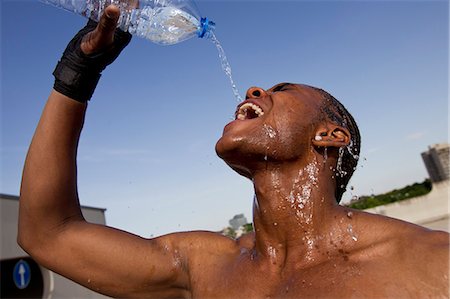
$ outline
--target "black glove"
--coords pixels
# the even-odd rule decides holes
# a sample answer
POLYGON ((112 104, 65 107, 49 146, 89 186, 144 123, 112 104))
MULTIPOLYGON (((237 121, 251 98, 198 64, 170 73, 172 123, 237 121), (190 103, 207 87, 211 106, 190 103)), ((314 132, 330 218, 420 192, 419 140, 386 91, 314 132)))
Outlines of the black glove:
POLYGON ((93 54, 87 55, 83 53, 80 46, 85 35, 94 30, 97 26, 97 22, 90 20, 86 26, 77 33, 69 43, 55 69, 53 73, 55 78, 54 89, 59 92, 77 101, 84 103, 88 101, 92 96, 103 70, 117 58, 123 49, 127 46, 131 39, 131 34, 118 29, 115 30, 114 39, 113 43, 104 50, 93 54))

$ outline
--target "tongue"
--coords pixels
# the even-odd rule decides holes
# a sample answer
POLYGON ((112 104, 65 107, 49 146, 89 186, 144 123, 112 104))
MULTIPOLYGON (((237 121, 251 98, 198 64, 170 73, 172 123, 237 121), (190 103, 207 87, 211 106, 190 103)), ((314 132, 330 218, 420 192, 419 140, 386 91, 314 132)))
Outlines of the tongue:
POLYGON ((258 117, 258 116, 254 110, 250 108, 251 109, 247 109, 246 112, 246 118, 249 119, 253 119, 258 117))

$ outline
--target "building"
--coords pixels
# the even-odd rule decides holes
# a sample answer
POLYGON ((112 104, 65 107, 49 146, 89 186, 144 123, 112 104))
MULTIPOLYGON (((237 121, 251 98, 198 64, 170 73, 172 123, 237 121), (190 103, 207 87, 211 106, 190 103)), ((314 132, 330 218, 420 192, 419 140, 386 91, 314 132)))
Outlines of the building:
POLYGON ((439 182, 449 180, 450 176, 449 174, 450 170, 449 158, 450 156, 450 146, 447 142, 447 144, 436 144, 429 147, 428 151, 422 153, 422 158, 424 162, 428 173, 432 182, 439 182))
POLYGON ((244 214, 240 214, 236 215, 231 219, 229 221, 230 226, 235 230, 239 229, 242 226, 248 223, 246 218, 245 218, 244 214))
MULTIPOLYGON (((1 233, 0 256, 0 266, 1 270, 0 279, 0 298, 94 298, 110 298, 96 293, 61 276, 39 265, 20 248, 17 243, 17 235, 19 200, 18 196, 0 194, 0 223, 1 233)), ((105 224, 105 209, 82 206, 82 212, 87 221, 99 224, 105 224)))

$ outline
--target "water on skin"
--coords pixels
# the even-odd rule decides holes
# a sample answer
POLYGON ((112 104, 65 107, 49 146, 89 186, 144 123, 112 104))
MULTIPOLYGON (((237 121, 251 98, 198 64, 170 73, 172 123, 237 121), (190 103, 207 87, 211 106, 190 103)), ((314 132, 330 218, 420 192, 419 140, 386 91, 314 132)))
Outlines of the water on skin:
MULTIPOLYGON (((317 187, 318 179, 318 173, 317 160, 314 160, 304 168, 299 170, 296 178, 295 178, 290 192, 286 199, 287 201, 295 212, 296 218, 299 224, 304 223, 310 223, 312 220, 312 208, 313 203, 310 199, 313 186, 317 187), (305 174, 305 180, 301 179, 305 174)), ((307 247, 307 250, 305 258, 310 261, 314 261, 313 254, 315 246, 315 239, 309 231, 301 238, 307 247)))
POLYGON ((267 124, 264 124, 263 127, 266 133, 271 139, 275 138, 277 134, 274 128, 271 126, 267 124))
POLYGON ((357 242, 356 241, 358 240, 357 236, 353 230, 353 228, 351 224, 350 223, 347 227, 347 231, 351 237, 353 241, 357 242))
POLYGON ((242 102, 243 99, 240 95, 232 76, 232 72, 231 67, 226 56, 222 46, 221 45, 214 33, 212 33, 211 37, 211 41, 213 42, 217 49, 222 68, 225 73, 228 77, 230 81, 233 93, 235 97, 238 102, 242 102))
POLYGON ((274 247, 270 246, 269 246, 267 250, 269 256, 272 262, 275 262, 276 260, 277 255, 276 253, 276 249, 274 247))
MULTIPOLYGON (((317 161, 313 161, 307 165, 304 169, 300 169, 296 178, 295 179, 287 200, 291 205, 291 207, 295 210, 298 222, 304 222, 309 223, 312 219, 311 211, 308 213, 304 213, 303 210, 309 201, 311 195, 312 187, 317 185, 318 176, 318 172, 317 161), (301 183, 300 179, 304 173, 306 176, 306 181, 301 183)), ((309 203, 312 204, 312 202, 309 203)))

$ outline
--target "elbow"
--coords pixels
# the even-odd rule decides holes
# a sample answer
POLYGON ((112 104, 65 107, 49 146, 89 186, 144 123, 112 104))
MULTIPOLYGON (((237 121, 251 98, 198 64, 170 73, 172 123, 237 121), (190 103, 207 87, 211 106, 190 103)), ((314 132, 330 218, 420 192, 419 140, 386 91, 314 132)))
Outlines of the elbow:
POLYGON ((19 228, 17 236, 17 244, 26 252, 31 255, 31 251, 33 250, 33 243, 31 239, 29 232, 28 234, 19 224, 19 228))
POLYGON ((23 238, 23 236, 19 233, 18 232, 17 239, 17 243, 23 250, 27 252, 27 243, 25 242, 25 238, 23 238))
POLYGON ((36 261, 40 261, 48 255, 48 245, 47 247, 44 238, 38 237, 37 233, 19 228, 16 241, 19 246, 30 256, 36 261))
POLYGON ((38 245, 38 240, 39 232, 35 229, 39 226, 29 221, 27 221, 28 217, 23 217, 25 216, 23 211, 19 209, 18 233, 16 239, 18 245, 26 252, 32 256, 32 253, 38 245))

